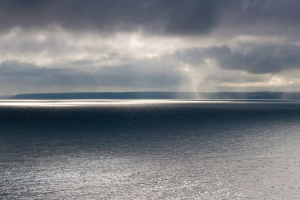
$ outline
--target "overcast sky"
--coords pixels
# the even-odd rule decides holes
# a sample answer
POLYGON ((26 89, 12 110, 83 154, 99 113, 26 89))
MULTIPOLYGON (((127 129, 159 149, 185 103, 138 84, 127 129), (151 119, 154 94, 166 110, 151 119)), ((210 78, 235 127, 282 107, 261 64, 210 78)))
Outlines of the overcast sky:
POLYGON ((55 92, 152 91, 173 91, 177 92, 188 91, 208 92, 231 91, 300 91, 300 0, 294 0, 105 0, 0 0, 0 95, 6 95, 22 93, 55 92))

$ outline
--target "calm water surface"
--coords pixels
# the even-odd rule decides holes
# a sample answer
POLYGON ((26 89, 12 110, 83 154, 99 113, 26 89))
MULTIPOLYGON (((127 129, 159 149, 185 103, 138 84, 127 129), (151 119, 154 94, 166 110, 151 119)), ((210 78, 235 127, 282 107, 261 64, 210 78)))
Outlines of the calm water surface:
POLYGON ((1 100, 0 105, 0 199, 172 199, 300 199, 300 103, 293 101, 150 101, 145 100, 123 101, 87 101, 7 101, 1 100))

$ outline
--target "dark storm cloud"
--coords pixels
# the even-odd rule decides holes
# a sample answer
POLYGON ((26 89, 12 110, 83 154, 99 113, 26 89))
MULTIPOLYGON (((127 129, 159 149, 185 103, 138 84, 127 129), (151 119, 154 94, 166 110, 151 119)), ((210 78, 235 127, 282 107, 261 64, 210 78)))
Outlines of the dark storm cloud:
POLYGON ((125 66, 103 67, 97 70, 93 70, 93 73, 73 69, 63 68, 47 68, 41 67, 28 63, 22 63, 15 61, 6 61, 0 64, 0 83, 4 82, 5 84, 35 87, 48 87, 55 86, 66 87, 91 86, 95 87, 100 86, 137 87, 143 86, 144 87, 175 85, 179 84, 181 78, 180 74, 176 72, 172 72, 168 70, 157 72, 154 70, 151 71, 147 70, 141 70, 133 66, 125 66))
POLYGON ((298 20, 300 16, 299 10, 300 6, 300 1, 296 0, 241 0, 240 4, 236 2, 235 6, 231 7, 234 12, 227 14, 232 17, 231 19, 236 23, 241 23, 249 25, 249 24, 257 22, 266 22, 280 24, 282 25, 287 24, 291 25, 294 24, 300 25, 298 20))
POLYGON ((212 59, 216 61, 221 68, 232 70, 242 70, 247 71, 254 74, 278 73, 284 70, 295 69, 300 69, 300 46, 262 46, 254 48, 248 52, 238 52, 232 51, 228 46, 223 46, 221 47, 202 48, 192 49, 178 52, 174 55, 181 60, 192 65, 205 64, 205 59, 212 59))
POLYGON ((12 0, 2 0, 0 3, 0 29, 5 30, 17 26, 25 28, 30 27, 44 27, 50 24, 58 24, 64 27, 75 29, 94 28, 102 32, 135 30, 141 28, 149 32, 156 33, 181 34, 199 34, 207 32, 216 26, 221 22, 226 26, 243 25, 247 25, 255 23, 273 23, 277 25, 298 25, 300 2, 296 0, 213 0, 110 0, 12 0))
POLYGON ((200 32, 204 32, 208 30, 218 22, 219 18, 219 11, 226 1, 211 0, 199 1, 194 0, 190 1, 176 0, 94 0, 51 0, 47 1, 39 0, 3 0, 0 4, 0 11, 1 15, 0 28, 5 29, 16 26, 27 27, 44 27, 50 24, 56 23, 69 28, 87 28, 85 27, 95 28, 101 31, 128 30, 132 30, 142 28, 149 30, 154 28, 157 31, 162 31, 178 33, 200 32))

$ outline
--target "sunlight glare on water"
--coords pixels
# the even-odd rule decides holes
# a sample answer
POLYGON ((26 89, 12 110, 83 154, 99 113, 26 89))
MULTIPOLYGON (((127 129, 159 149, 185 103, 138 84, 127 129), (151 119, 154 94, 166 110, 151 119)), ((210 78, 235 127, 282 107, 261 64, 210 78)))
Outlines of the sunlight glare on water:
MULTIPOLYGON (((204 103, 208 101, 204 100, 8 100, 10 101, 4 100, 0 100, 0 106, 83 106, 104 105, 127 105, 148 104, 166 104, 177 103, 175 104, 182 103, 204 103)), ((217 101, 210 101, 210 103, 215 102, 224 102, 219 100, 217 101)), ((229 100, 225 102, 229 103, 229 100)))

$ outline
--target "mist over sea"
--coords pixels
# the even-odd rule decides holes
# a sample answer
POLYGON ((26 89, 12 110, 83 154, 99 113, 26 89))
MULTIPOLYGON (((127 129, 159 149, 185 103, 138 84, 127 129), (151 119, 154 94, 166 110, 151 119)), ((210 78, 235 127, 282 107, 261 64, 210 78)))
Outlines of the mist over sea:
POLYGON ((74 100, 70 101, 58 100, 54 101, 46 100, 0 100, 0 199, 172 199, 300 199, 300 101, 266 100, 227 100, 221 101, 204 100, 74 100))

